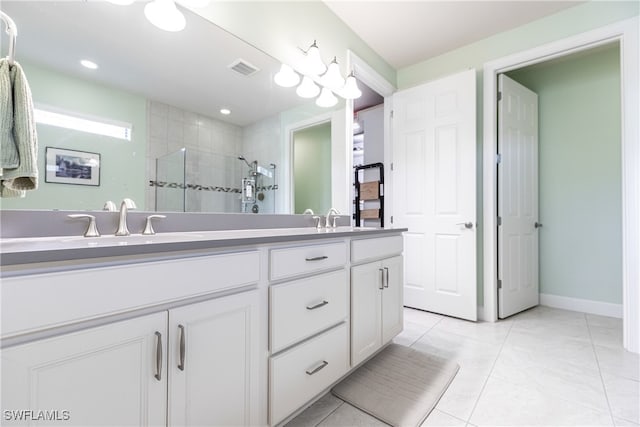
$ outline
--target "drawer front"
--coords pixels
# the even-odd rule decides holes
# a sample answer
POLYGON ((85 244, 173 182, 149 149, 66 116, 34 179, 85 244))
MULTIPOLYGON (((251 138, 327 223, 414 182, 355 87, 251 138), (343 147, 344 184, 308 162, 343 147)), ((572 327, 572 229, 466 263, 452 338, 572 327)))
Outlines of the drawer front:
POLYGON ((270 253, 270 276, 271 280, 276 280, 293 277, 300 275, 327 270, 344 266, 347 260, 347 247, 345 242, 339 242, 330 244, 299 246, 299 247, 280 249, 273 249, 270 253))
POLYGON ((403 249, 403 235, 395 235, 393 236, 356 240, 352 240, 351 245, 351 262, 357 262, 384 258, 402 253, 403 249))
POLYGON ((259 253, 255 251, 172 260, 85 269, 7 278, 2 279, 1 319, 2 325, 1 336, 7 337, 46 328, 59 326, 159 304, 257 283, 260 277, 259 253))
POLYGON ((282 421, 294 411, 303 405, 345 374, 349 368, 348 361, 348 325, 345 323, 280 355, 270 358, 270 424, 274 425, 282 421))
POLYGON ((346 319, 348 315, 349 299, 349 286, 347 270, 343 270, 319 275, 308 278, 276 285, 270 287, 270 326, 271 352, 275 353, 292 344, 323 330, 346 319))

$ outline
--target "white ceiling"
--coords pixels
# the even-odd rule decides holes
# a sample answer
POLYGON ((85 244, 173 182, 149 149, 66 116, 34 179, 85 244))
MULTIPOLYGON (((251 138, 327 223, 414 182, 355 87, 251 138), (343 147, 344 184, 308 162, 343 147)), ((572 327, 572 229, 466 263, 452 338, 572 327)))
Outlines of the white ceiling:
POLYGON ((327 6, 375 51, 394 68, 398 69, 417 63, 498 33, 508 30, 581 3, 581 1, 481 1, 372 1, 324 0, 327 6))

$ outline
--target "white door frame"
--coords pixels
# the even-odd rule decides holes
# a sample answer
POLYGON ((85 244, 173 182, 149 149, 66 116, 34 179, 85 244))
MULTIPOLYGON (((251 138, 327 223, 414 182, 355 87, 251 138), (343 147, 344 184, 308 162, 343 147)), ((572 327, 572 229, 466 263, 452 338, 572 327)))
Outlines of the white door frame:
POLYGON ((640 128, 637 119, 640 115, 639 96, 640 91, 639 78, 639 17, 626 20, 555 42, 485 63, 484 68, 484 127, 483 160, 484 290, 483 320, 497 321, 496 230, 496 170, 495 165, 497 148, 497 74, 566 55, 616 41, 620 42, 621 60, 622 172, 622 212, 623 324, 623 344, 626 349, 636 353, 640 352, 640 258, 640 175, 640 128))
MULTIPOLYGON (((286 140, 286 147, 284 151, 283 168, 283 174, 284 178, 282 182, 286 184, 282 190, 284 195, 283 200, 282 212, 289 214, 294 214, 294 192, 295 190, 293 172, 293 167, 294 133, 301 130, 328 122, 330 123, 332 119, 332 112, 328 112, 320 115, 296 122, 288 124, 285 128, 284 132, 286 140)), ((333 146, 332 148, 332 156, 333 154, 333 146)), ((316 213, 320 215, 324 213, 316 213)))
MULTIPOLYGON (((351 50, 347 50, 347 70, 353 70, 358 80, 365 84, 384 98, 384 133, 383 140, 384 172, 385 181, 384 186, 385 197, 384 220, 385 228, 394 228, 390 220, 393 213, 392 183, 392 176, 390 167, 392 160, 391 114, 392 108, 392 95, 397 89, 390 83, 371 66, 351 50)), ((350 141, 353 135, 353 118, 354 112, 353 101, 347 101, 346 111, 347 119, 347 140, 350 141)), ((351 151, 347 164, 351 185, 353 184, 353 158, 351 151)))

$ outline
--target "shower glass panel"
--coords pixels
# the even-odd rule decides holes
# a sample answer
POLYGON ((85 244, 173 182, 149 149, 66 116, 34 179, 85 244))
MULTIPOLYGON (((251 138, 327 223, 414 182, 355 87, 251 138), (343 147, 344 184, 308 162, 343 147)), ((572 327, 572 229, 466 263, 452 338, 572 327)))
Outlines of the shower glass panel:
POLYGON ((275 196, 277 188, 275 181, 276 165, 261 165, 258 161, 248 162, 237 157, 205 152, 189 149, 184 149, 157 159, 156 164, 157 175, 154 184, 156 188, 156 210, 161 211, 248 213, 275 213, 275 196))

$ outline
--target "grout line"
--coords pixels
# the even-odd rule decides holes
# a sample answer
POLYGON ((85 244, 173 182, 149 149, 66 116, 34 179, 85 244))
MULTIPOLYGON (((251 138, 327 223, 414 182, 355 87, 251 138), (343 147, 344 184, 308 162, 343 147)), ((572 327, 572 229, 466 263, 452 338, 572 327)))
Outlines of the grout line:
POLYGON ((587 328, 589 335, 591 345, 594 355, 598 369, 598 373, 601 380, 601 382, 608 408, 612 423, 613 427, 616 425, 615 420, 607 391, 602 374, 602 370, 601 369, 599 360, 591 332, 591 329, 585 312, 585 319, 587 323, 587 328))
POLYGON ((425 336, 439 324, 444 318, 440 318, 430 327, 421 335, 416 339, 413 341, 409 347, 413 347, 413 345, 419 341, 425 336))
POLYGON ((336 398, 340 400, 341 402, 336 408, 331 411, 314 426, 317 427, 321 424, 334 413, 341 407, 345 404, 345 401, 336 397, 336 398))
POLYGON ((515 322, 512 322, 506 335, 502 343, 494 361, 492 365, 488 375, 483 384, 480 392, 478 395, 470 413, 467 420, 466 419, 467 424, 472 424, 470 421, 475 411, 479 401, 484 391, 493 371, 502 351, 507 340, 512 330, 513 326, 515 322))

